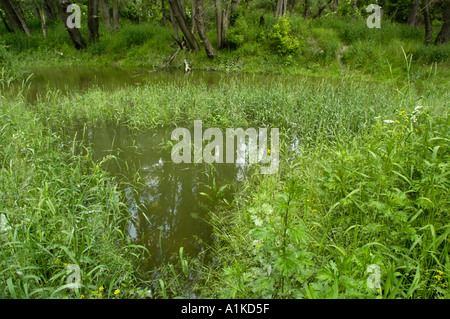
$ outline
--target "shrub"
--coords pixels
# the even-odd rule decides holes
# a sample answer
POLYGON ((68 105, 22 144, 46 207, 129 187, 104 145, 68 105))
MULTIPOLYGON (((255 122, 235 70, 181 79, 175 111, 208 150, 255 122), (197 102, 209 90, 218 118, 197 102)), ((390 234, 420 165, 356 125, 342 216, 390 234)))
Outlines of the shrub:
POLYGON ((300 43, 298 39, 292 35, 291 28, 289 21, 286 17, 281 17, 278 21, 273 27, 273 33, 270 34, 270 45, 277 54, 281 56, 285 56, 297 53, 300 47, 300 43))

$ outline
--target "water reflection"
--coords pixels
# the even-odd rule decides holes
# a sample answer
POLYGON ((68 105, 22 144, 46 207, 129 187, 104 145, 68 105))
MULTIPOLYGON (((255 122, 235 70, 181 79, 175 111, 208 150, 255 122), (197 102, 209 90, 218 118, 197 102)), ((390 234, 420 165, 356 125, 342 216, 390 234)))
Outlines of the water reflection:
MULTIPOLYGON (((185 251, 192 256, 196 256, 204 251, 211 242, 211 228, 206 221, 208 217, 207 210, 212 208, 214 204, 209 198, 200 194, 204 192, 214 197, 214 191, 210 189, 215 178, 216 189, 225 184, 230 184, 244 179, 248 170, 252 168, 244 164, 217 164, 213 167, 207 164, 174 164, 171 159, 171 147, 166 146, 170 138, 171 131, 167 129, 162 129, 150 132, 133 132, 126 128, 113 125, 106 125, 99 127, 89 127, 84 130, 84 140, 90 144, 93 150, 95 160, 99 160, 108 155, 113 155, 117 157, 118 161, 109 160, 103 168, 117 176, 123 181, 139 181, 130 188, 127 183, 122 183, 131 219, 128 228, 129 236, 137 243, 146 246, 152 255, 147 265, 151 269, 162 262, 166 262, 171 254, 178 252, 180 246, 185 247, 185 251)), ((224 196, 231 201, 231 189, 224 196)), ((83 134, 81 127, 78 134, 83 134)))

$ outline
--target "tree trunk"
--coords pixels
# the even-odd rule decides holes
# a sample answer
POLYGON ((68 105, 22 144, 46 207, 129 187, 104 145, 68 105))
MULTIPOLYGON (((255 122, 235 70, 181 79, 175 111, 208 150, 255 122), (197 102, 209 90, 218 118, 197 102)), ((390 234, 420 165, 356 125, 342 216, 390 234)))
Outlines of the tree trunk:
POLYGON ((195 7, 195 14, 194 18, 201 41, 205 49, 206 53, 209 58, 214 58, 215 56, 215 52, 207 36, 207 34, 203 16, 203 0, 191 0, 193 4, 193 10, 195 7))
POLYGON ((336 14, 338 10, 338 8, 339 0, 333 0, 333 10, 336 14))
MULTIPOLYGON (((43 34, 44 39, 48 38, 47 37, 47 27, 46 22, 45 11, 43 7, 42 6, 40 14, 41 18, 41 26, 43 34)), ((44 4, 43 5, 44 7, 44 4)))
POLYGON ((60 13, 60 17, 63 22, 76 49, 85 49, 86 47, 86 43, 81 34, 78 28, 72 28, 68 27, 67 22, 68 18, 71 14, 71 12, 67 12, 67 7, 72 3, 68 2, 71 0, 58 0, 59 11, 60 13))
POLYGON ((5 17, 4 16, 1 10, 0 11, 0 17, 2 20, 5 27, 8 32, 14 32, 8 24, 5 17))
POLYGON ((408 25, 413 26, 415 25, 416 18, 420 3, 420 0, 413 0, 411 6, 410 12, 407 21, 408 25))
POLYGON ((423 3, 423 9, 425 28, 425 38, 424 42, 426 45, 430 45, 432 40, 432 28, 430 14, 429 6, 429 2, 426 0, 424 0, 423 3))
POLYGON ((169 9, 171 21, 174 30, 175 36, 175 38, 178 43, 180 43, 180 39, 178 29, 178 25, 173 12, 172 8, 169 3, 169 9))
POLYGON ((113 25, 114 31, 118 31, 119 27, 119 0, 113 0, 113 25))
POLYGON ((188 45, 190 49, 194 50, 198 50, 199 46, 195 37, 190 30, 187 24, 182 11, 181 10, 179 2, 176 0, 169 0, 169 4, 171 7, 173 14, 174 17, 177 23, 186 39, 188 45))
MULTIPOLYGON (((195 19, 196 15, 197 4, 196 4, 195 0, 191 0, 191 33, 195 34, 194 31, 195 31, 196 21, 195 19)), ((202 22, 204 22, 203 17, 203 13, 202 16, 202 22)), ((201 5, 202 7, 204 6, 202 5, 201 5)))
POLYGON ((99 4, 99 0, 88 0, 88 39, 89 43, 95 42, 98 40, 99 36, 99 14, 98 10, 99 4))
POLYGON ((228 25, 229 9, 228 2, 226 1, 224 6, 222 5, 221 0, 215 0, 216 14, 217 36, 218 49, 223 49, 226 45, 226 36, 228 25))
POLYGON ((444 44, 448 42, 450 38, 450 0, 447 0, 446 3, 444 15, 444 23, 440 32, 437 37, 435 41, 435 45, 438 44, 444 44))
POLYGON ((13 1, 9 0, 0 0, 0 4, 1 4, 8 18, 14 32, 19 32, 23 31, 24 32, 30 37, 30 33, 25 21, 19 9, 13 1))
POLYGON ((307 19, 310 17, 310 0, 305 0, 303 15, 304 18, 307 19))
POLYGON ((101 12, 102 15, 105 22, 106 27, 108 31, 111 31, 112 27, 111 26, 111 19, 108 0, 99 0, 99 4, 101 12))
POLYGON ((287 6, 287 0, 277 0, 275 15, 276 18, 284 16, 286 12, 287 6))

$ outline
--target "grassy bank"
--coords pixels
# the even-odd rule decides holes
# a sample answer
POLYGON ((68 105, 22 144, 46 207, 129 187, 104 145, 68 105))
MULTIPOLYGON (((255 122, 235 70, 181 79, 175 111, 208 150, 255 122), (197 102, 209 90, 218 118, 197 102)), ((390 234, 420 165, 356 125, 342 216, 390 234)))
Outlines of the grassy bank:
MULTIPOLYGON (((335 17, 331 15, 317 19, 307 20, 295 15, 277 21, 270 15, 266 15, 265 23, 260 26, 260 16, 266 12, 259 10, 249 10, 240 15, 228 33, 228 48, 217 52, 217 58, 212 60, 207 58, 203 50, 195 52, 183 52, 172 62, 171 67, 182 69, 185 57, 194 70, 213 70, 267 73, 298 74, 339 78, 348 77, 374 81, 403 80, 407 73, 405 66, 403 48, 407 55, 411 55, 414 68, 409 72, 415 82, 426 83, 431 75, 438 77, 439 81, 448 83, 450 50, 449 45, 427 46, 423 45, 423 30, 383 19, 381 29, 368 29, 364 17, 335 17)), ((38 22, 33 25, 31 38, 23 34, 7 33, 1 29, 0 52, 0 61, 17 71, 32 67, 47 66, 78 65, 135 66, 152 69, 163 65, 168 57, 178 49, 172 37, 173 31, 170 27, 152 23, 135 24, 123 19, 118 33, 108 32, 101 23, 99 41, 89 45, 86 50, 79 51, 74 48, 64 27, 59 21, 49 21, 47 38, 43 39, 38 22)), ((211 25, 209 35, 213 46, 216 46, 216 35, 211 25)), ((84 19, 81 31, 86 38, 87 28, 84 19)), ((441 25, 436 25, 433 30, 439 30, 441 25)))

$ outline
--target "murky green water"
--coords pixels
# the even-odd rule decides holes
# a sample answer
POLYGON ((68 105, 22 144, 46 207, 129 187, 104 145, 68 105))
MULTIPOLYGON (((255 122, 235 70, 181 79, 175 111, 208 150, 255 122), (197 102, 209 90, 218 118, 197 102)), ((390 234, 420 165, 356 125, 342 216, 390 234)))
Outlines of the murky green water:
POLYGON ((176 254, 182 245, 187 253, 193 257, 204 253, 212 242, 211 228, 208 222, 208 211, 224 199, 232 201, 232 191, 237 182, 242 181, 250 167, 240 164, 222 164, 214 166, 206 164, 174 164, 171 158, 171 147, 166 146, 172 130, 163 129, 141 132, 131 131, 127 128, 114 125, 105 125, 100 127, 79 128, 78 133, 84 135, 83 140, 90 145, 93 151, 94 160, 100 161, 108 155, 114 155, 118 160, 110 160, 101 167, 118 177, 126 197, 127 204, 131 217, 128 227, 129 236, 138 244, 144 245, 151 253, 147 266, 151 268, 168 261, 170 255, 176 254), (218 194, 217 190, 224 185, 228 185, 223 192, 218 194))

